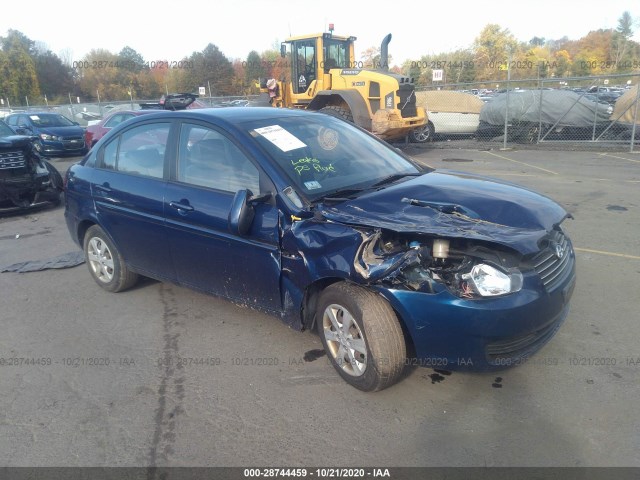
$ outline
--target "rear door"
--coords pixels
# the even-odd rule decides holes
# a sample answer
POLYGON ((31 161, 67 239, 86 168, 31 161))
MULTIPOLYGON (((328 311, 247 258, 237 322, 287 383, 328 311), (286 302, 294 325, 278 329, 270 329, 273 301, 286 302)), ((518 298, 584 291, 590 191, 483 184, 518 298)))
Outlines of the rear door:
POLYGON ((269 181, 250 157, 224 132, 208 124, 186 121, 181 125, 178 139, 177 160, 173 173, 173 179, 167 186, 164 210, 167 223, 167 234, 178 281, 193 288, 223 296, 247 304, 275 311, 281 310, 280 291, 280 261, 278 211, 274 204, 268 203, 257 204, 255 218, 250 232, 242 237, 231 234, 228 228, 228 217, 235 192, 241 189, 249 189, 255 194, 272 189, 269 181))
POLYGON ((91 187, 99 222, 116 244, 127 264, 137 271, 155 278, 173 280, 175 276, 169 257, 169 251, 164 224, 164 197, 168 175, 165 157, 166 152, 170 150, 170 133, 172 124, 165 120, 139 124, 124 131, 112 139, 100 149, 91 187))

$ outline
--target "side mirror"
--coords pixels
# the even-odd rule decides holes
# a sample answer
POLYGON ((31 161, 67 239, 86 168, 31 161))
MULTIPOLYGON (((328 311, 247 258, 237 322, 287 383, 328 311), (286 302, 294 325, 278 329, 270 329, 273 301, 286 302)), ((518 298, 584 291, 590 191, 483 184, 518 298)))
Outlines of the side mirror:
POLYGON ((255 215, 254 204, 266 201, 271 198, 271 193, 253 196, 250 190, 245 189, 237 191, 233 199, 231 207, 228 217, 228 228, 231 233, 241 236, 246 235, 249 231, 255 215))

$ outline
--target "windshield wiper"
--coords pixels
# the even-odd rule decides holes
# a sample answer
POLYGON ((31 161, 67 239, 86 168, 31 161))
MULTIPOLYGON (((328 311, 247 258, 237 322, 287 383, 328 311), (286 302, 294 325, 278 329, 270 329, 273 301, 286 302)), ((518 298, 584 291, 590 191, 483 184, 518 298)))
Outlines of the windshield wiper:
POLYGON ((338 202, 345 201, 353 199, 355 194, 362 192, 367 189, 363 188, 355 188, 351 189, 346 189, 338 190, 323 196, 316 200, 325 202, 329 201, 338 202))
POLYGON ((371 185, 369 188, 373 188, 381 186, 387 184, 395 182, 395 181, 408 176, 419 176, 423 174, 419 172, 413 173, 399 173, 390 175, 371 185))

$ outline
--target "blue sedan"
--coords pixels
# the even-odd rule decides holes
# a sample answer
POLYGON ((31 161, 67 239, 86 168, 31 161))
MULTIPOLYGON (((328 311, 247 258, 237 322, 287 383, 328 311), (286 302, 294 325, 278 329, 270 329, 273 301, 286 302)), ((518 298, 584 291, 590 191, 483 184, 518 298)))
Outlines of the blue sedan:
POLYGON ((70 156, 85 155, 88 149, 84 139, 85 129, 63 115, 49 112, 28 112, 8 115, 4 120, 19 134, 39 137, 35 145, 41 155, 49 157, 54 156, 70 156))
POLYGON ((552 337, 567 315, 575 279, 575 257, 570 240, 560 226, 569 214, 551 199, 512 184, 458 172, 434 170, 418 165, 390 146, 347 122, 319 113, 270 108, 235 109, 231 108, 161 113, 130 119, 107 133, 81 162, 71 167, 66 176, 65 217, 72 238, 84 249, 90 272, 97 284, 112 293, 128 289, 143 275, 217 295, 278 316, 295 330, 316 329, 328 356, 338 373, 350 384, 364 391, 380 390, 397 382, 408 364, 447 369, 496 370, 520 363, 552 337))

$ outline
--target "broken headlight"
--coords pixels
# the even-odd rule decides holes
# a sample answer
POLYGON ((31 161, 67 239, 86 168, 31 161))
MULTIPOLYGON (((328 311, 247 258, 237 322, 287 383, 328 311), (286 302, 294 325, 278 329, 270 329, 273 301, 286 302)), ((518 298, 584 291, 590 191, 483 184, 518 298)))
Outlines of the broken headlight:
POLYGON ((503 295, 517 292, 522 288, 523 278, 521 273, 516 269, 511 269, 508 273, 485 263, 480 263, 473 266, 469 272, 460 275, 461 283, 461 290, 470 296, 474 293, 483 297, 489 297, 503 295))

